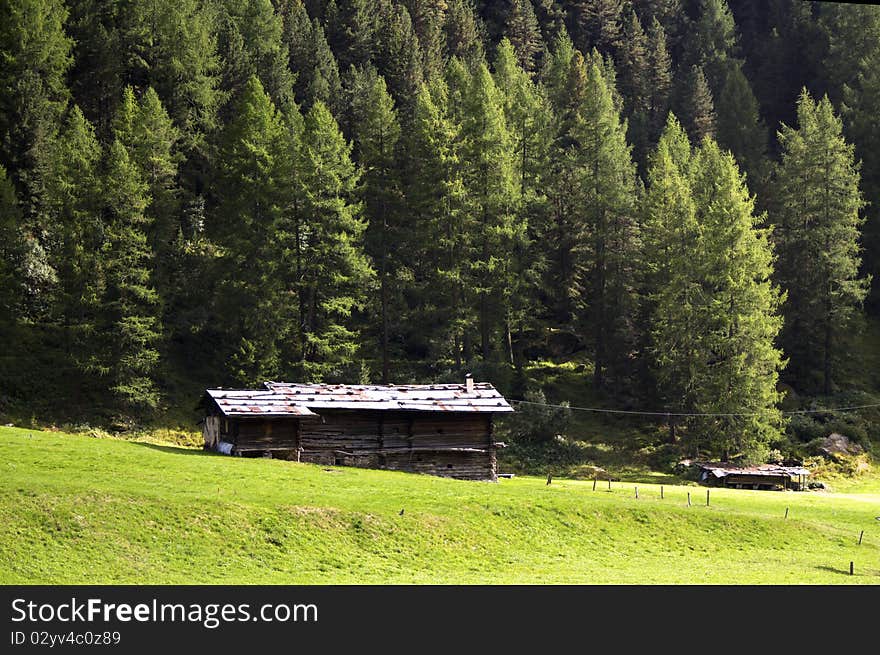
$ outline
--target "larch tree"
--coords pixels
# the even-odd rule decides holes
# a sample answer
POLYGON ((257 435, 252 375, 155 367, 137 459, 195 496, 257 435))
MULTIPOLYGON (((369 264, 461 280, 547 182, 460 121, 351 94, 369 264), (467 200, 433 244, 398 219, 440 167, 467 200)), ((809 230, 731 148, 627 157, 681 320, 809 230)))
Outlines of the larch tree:
POLYGON ((580 278, 578 300, 584 341, 591 342, 594 356, 594 388, 601 389, 608 383, 622 387, 632 373, 635 346, 636 296, 636 272, 639 260, 639 233, 636 200, 636 172, 626 138, 626 123, 622 121, 614 101, 613 83, 606 78, 601 58, 595 50, 588 64, 583 106, 573 132, 579 146, 579 182, 584 220, 577 234, 579 258, 577 265, 580 278))
POLYGON ((160 356, 156 346, 161 330, 159 318, 159 299, 151 280, 151 253, 147 236, 149 226, 145 211, 148 204, 148 185, 142 179, 137 166, 122 143, 115 139, 109 147, 102 187, 102 202, 106 223, 106 238, 101 252, 106 283, 101 305, 101 323, 98 332, 107 342, 101 353, 98 371, 108 378, 110 388, 123 412, 128 413, 155 409, 161 399, 155 378, 160 356))
POLYGON ((798 101, 798 128, 784 126, 778 134, 783 158, 777 172, 777 183, 775 217, 779 256, 778 280, 789 296, 784 308, 786 320, 783 341, 796 380, 809 389, 812 373, 818 373, 816 388, 827 395, 833 391, 835 361, 839 356, 844 335, 858 314, 870 284, 870 278, 860 274, 861 254, 860 229, 864 222, 861 212, 865 204, 860 191, 859 162, 855 161, 854 148, 843 136, 842 125, 827 96, 816 102, 804 88, 798 101))
POLYGON ((317 100, 305 116, 302 141, 297 160, 298 181, 297 191, 301 198, 296 211, 293 257, 297 263, 300 338, 299 369, 306 379, 340 378, 344 375, 346 365, 359 349, 359 334, 352 318, 353 311, 364 309, 366 290, 376 275, 362 245, 367 224, 355 192, 360 174, 351 158, 352 146, 346 141, 330 111, 322 102, 317 100))
POLYGON ((688 438, 693 447, 721 456, 724 461, 739 460, 751 463, 764 461, 770 444, 780 439, 785 423, 778 407, 782 395, 777 390, 778 377, 784 365, 782 352, 776 344, 782 325, 780 290, 772 280, 774 256, 769 230, 760 226, 765 218, 754 212, 754 200, 732 155, 723 152, 713 140, 706 138, 694 157, 691 169, 691 184, 701 236, 699 265, 701 293, 694 297, 698 315, 700 360, 694 381, 694 408, 698 413, 724 414, 728 416, 693 417, 690 421, 688 438))
POLYGON ((475 293, 481 356, 485 361, 492 358, 492 337, 499 332, 503 334, 507 352, 510 357, 510 298, 512 277, 511 254, 515 244, 525 238, 524 223, 517 218, 518 187, 516 183, 510 138, 504 114, 504 100, 486 66, 482 64, 475 71, 465 92, 464 117, 462 124, 464 180, 468 194, 469 210, 474 218, 475 235, 470 270, 470 286, 475 293))
POLYGON ((401 327, 397 324, 402 314, 401 288, 395 282, 400 264, 401 225, 399 224, 403 199, 398 168, 398 146, 401 130, 393 100, 389 94, 384 79, 371 68, 360 74, 361 79, 352 102, 353 130, 356 157, 362 172, 360 192, 368 225, 365 237, 366 250, 376 265, 379 286, 378 302, 371 301, 370 315, 378 317, 378 329, 369 330, 378 335, 382 382, 386 384, 391 381, 391 332, 399 333, 401 327))
POLYGON ((538 60, 543 48, 543 43, 540 30, 531 0, 513 0, 509 5, 506 22, 505 36, 513 47, 519 65, 530 74, 541 66, 538 60))
POLYGON ((219 247, 219 256, 215 263, 219 279, 213 310, 216 316, 215 324, 227 345, 222 355, 229 367, 228 376, 238 384, 249 384, 276 377, 283 368, 281 346, 296 336, 292 333, 296 322, 287 310, 289 301, 282 301, 283 270, 279 249, 283 240, 276 234, 294 192, 293 152, 285 122, 258 79, 251 76, 235 103, 232 118, 221 135, 212 192, 216 199, 207 230, 208 235, 219 247))

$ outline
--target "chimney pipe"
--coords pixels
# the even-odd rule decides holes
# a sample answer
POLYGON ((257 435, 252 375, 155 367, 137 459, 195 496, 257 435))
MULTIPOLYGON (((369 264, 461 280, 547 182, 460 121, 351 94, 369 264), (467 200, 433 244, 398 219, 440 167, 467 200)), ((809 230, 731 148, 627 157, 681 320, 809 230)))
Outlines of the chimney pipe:
POLYGON ((466 393, 473 393, 474 389, 474 386, 472 374, 468 373, 465 377, 466 393))

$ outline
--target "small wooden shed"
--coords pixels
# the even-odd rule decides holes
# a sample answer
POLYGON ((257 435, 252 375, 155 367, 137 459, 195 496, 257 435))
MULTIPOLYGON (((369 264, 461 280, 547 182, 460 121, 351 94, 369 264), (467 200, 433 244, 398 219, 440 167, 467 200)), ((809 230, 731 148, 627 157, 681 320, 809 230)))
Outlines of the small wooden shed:
POLYGON ((806 487, 806 478, 810 475, 810 471, 802 467, 770 464, 748 467, 739 467, 724 463, 699 463, 700 475, 700 481, 708 485, 721 486, 744 489, 769 490, 783 489, 802 490, 806 487))
POLYGON ((409 471, 462 479, 496 481, 496 449, 505 445, 495 441, 493 415, 514 410, 490 383, 474 383, 469 377, 464 384, 400 385, 342 385, 266 382, 262 389, 208 389, 205 394, 204 447, 227 454, 246 456, 266 456, 314 463, 409 471))

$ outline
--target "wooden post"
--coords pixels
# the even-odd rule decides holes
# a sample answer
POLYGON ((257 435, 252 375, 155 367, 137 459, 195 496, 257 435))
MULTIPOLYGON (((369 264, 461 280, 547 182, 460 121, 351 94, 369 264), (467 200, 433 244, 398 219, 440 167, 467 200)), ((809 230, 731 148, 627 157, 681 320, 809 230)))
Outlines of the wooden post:
POLYGON ((858 541, 858 545, 861 545, 864 533, 864 531, 863 529, 860 533, 859 539, 858 541))
POLYGON ((787 519, 789 511, 789 508, 787 507, 786 506, 784 518, 787 519))
POLYGON ((854 562, 851 561, 850 564, 849 571, 850 575, 854 575, 854 562))
POLYGON ((609 476, 608 481, 608 491, 611 491, 611 479, 609 476))
POLYGON ((709 506, 710 504, 710 491, 711 490, 707 489, 706 494, 706 506, 709 506))
POLYGON ((594 477, 592 489, 594 492, 596 489, 597 481, 598 480, 594 477))
POLYGON ((691 496, 690 492, 687 492, 687 506, 690 507, 691 505, 691 496))
POLYGON ((636 485, 635 490, 635 498, 638 499, 639 497, 638 492, 638 488, 636 485))
POLYGON ((660 496, 662 500, 664 497, 664 488, 661 484, 660 491, 660 496))
POLYGON ((546 485, 550 485, 552 481, 552 475, 550 474, 548 474, 547 478, 546 485))

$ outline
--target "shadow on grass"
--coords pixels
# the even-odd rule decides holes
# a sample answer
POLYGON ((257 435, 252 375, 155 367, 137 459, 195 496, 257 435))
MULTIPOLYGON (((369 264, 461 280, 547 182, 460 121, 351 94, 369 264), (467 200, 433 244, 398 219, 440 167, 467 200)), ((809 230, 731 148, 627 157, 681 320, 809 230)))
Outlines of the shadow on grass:
POLYGON ((205 450, 201 448, 191 448, 173 445, 162 445, 148 442, 136 441, 131 441, 132 444, 172 454, 187 455, 212 456, 224 456, 219 453, 213 451, 205 450))
POLYGON ((818 570, 826 571, 828 572, 840 574, 848 576, 850 575, 848 569, 840 569, 824 565, 814 567, 818 570))

